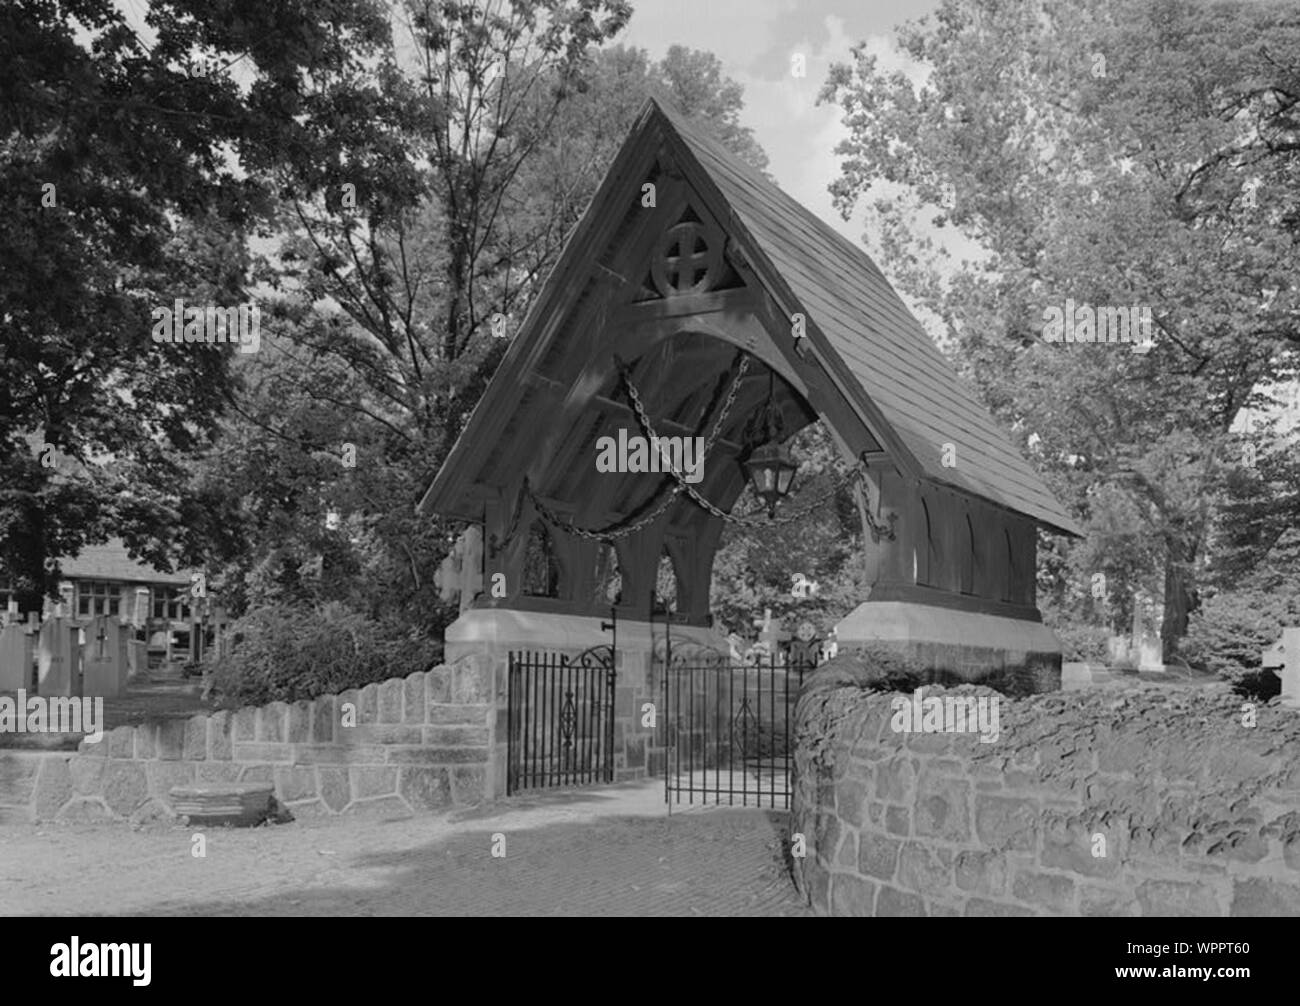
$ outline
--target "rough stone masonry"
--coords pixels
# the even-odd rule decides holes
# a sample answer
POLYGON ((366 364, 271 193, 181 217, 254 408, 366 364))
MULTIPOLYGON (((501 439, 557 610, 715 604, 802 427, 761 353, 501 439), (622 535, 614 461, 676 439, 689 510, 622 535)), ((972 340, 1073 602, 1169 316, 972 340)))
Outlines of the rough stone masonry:
POLYGON ((272 704, 114 729, 96 745, 83 741, 76 753, 0 751, 0 822, 130 820, 137 821, 172 817, 171 789, 200 782, 261 782, 274 784, 276 800, 292 813, 407 812, 478 803, 489 792, 495 718, 490 670, 468 661, 306 701, 272 704), (349 702, 355 710, 355 725, 344 725, 343 707, 349 702))
MULTIPOLYGON (((797 884, 817 913, 836 915, 1300 916, 1300 717, 1276 700, 1254 704, 1219 687, 1171 690, 1151 687, 1001 698, 1002 728, 998 743, 984 745, 974 733, 903 733, 890 730, 892 693, 872 690, 833 669, 810 677, 797 709, 792 832, 806 835, 806 858, 794 860, 797 884)), ((951 690, 964 695, 992 695, 980 685, 951 690)), ((946 694, 936 685, 925 694, 946 694)))

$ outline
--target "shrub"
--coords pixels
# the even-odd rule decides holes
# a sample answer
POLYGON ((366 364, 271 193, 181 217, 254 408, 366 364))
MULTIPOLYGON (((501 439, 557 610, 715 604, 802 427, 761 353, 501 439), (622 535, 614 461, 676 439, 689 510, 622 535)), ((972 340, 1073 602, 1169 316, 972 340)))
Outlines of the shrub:
POLYGON ((852 648, 842 647, 837 656, 821 665, 810 679, 815 678, 818 686, 823 687, 853 684, 869 690, 909 692, 922 685, 930 682, 930 677, 920 665, 900 650, 882 643, 868 643, 862 645, 854 644, 852 648))
POLYGON ((212 663, 212 690, 226 703, 252 704, 309 699, 428 669, 441 657, 441 644, 426 638, 405 636, 336 602, 315 607, 281 604, 254 609, 232 624, 233 642, 227 656, 212 663))
POLYGON ((1264 697, 1279 692, 1280 684, 1274 675, 1261 671, 1260 652, 1278 640, 1284 625, 1300 625, 1300 584, 1292 587, 1265 590, 1248 587, 1218 593, 1205 601, 1200 609, 1190 617, 1188 630, 1179 651, 1191 665, 1217 674, 1243 692, 1264 697))
POLYGON ((1105 663, 1107 659, 1107 642, 1111 634, 1109 629, 1104 626, 1080 622, 1061 622, 1049 626, 1058 638, 1061 644, 1063 661, 1079 661, 1093 663, 1105 663))

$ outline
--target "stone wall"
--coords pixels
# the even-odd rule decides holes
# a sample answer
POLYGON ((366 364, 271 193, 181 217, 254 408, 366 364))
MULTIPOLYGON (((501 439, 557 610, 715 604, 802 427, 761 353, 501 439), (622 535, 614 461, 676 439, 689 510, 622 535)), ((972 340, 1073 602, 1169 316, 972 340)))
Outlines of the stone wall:
MULTIPOLYGON (((1254 726, 1242 699, 1221 688, 1102 690, 999 699, 1000 738, 983 744, 976 733, 901 733, 891 729, 893 695, 871 690, 832 663, 809 679, 797 708, 792 832, 805 835, 806 857, 794 859, 796 882, 817 913, 837 915, 1300 916, 1300 715, 1274 701, 1253 706, 1254 726)), ((986 687, 967 685, 950 690, 930 685, 924 695, 995 695, 986 687)))
POLYGON ((83 741, 75 753, 0 751, 0 821, 148 819, 171 816, 169 792, 173 786, 203 782, 257 781, 274 783, 277 801, 294 814, 424 810, 477 803, 492 794, 493 704, 490 675, 469 661, 305 702, 283 703, 117 728, 93 745, 83 741), (344 704, 356 707, 355 725, 344 726, 344 704))

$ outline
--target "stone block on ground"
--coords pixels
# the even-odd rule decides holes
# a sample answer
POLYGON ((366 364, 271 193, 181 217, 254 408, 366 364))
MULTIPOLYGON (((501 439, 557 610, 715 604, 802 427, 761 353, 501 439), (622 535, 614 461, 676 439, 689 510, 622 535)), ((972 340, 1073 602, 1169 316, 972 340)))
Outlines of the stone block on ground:
POLYGON ((270 812, 270 804, 274 788, 270 783, 248 782, 212 782, 173 787, 170 791, 170 799, 174 812, 187 818, 193 823, 249 826, 257 824, 266 819, 270 812))

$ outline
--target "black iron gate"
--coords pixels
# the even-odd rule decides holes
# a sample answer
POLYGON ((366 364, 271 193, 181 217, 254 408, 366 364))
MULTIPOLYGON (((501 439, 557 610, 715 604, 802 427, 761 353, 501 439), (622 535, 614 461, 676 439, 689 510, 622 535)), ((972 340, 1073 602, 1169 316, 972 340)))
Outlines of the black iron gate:
POLYGON ((601 645, 574 657, 561 654, 527 651, 510 653, 508 673, 508 734, 507 795, 528 789, 613 781, 615 667, 613 646, 601 645))
POLYGON ((668 802, 735 804, 738 796, 742 806, 789 807, 791 793, 790 772, 792 762, 791 729, 795 704, 808 664, 786 665, 780 657, 768 657, 744 666, 721 656, 712 660, 670 661, 663 679, 667 760, 665 775, 665 797, 668 802))

